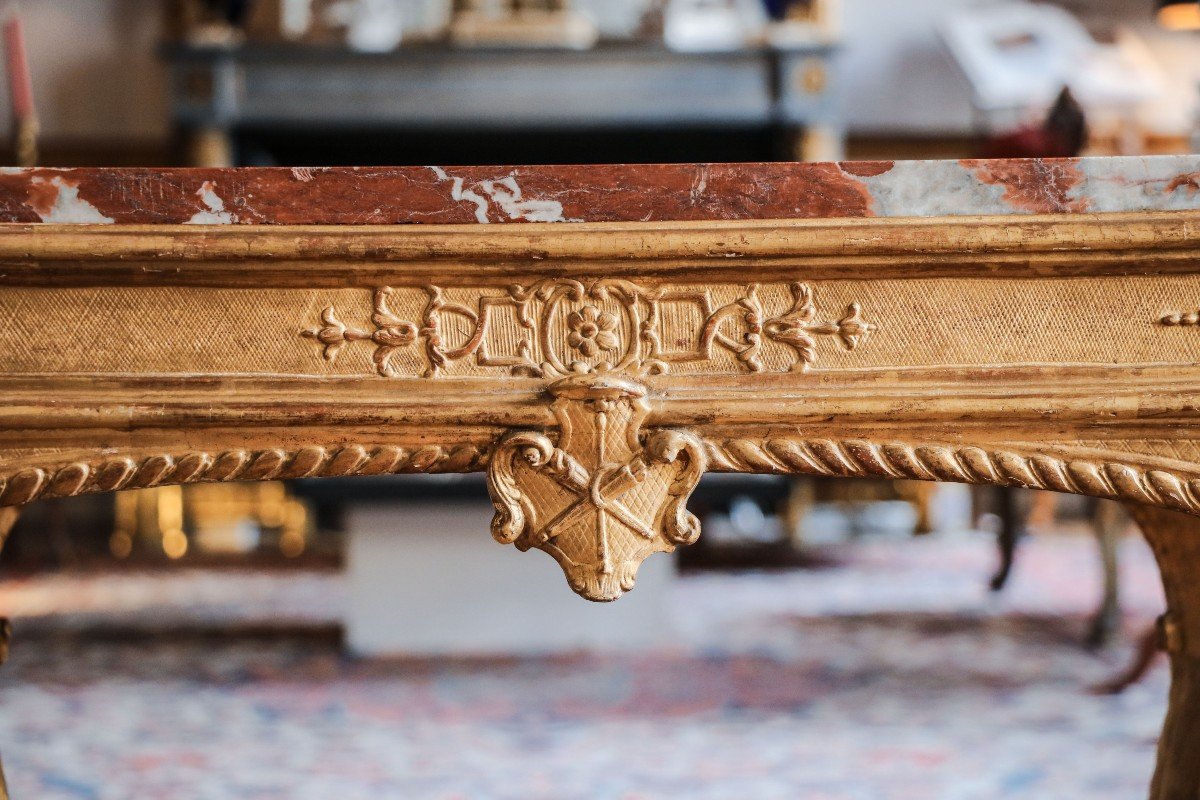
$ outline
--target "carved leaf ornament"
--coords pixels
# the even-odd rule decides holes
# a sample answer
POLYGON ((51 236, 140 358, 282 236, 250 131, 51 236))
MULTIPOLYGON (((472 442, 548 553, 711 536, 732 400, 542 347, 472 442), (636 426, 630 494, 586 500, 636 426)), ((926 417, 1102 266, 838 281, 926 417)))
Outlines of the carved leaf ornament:
POLYGON ((400 350, 420 345, 425 350, 425 377, 441 377, 451 363, 467 361, 475 368, 497 368, 515 375, 552 378, 583 371, 620 372, 633 376, 668 372, 671 364, 712 362, 723 352, 733 355, 743 371, 764 371, 762 352, 765 342, 776 342, 795 351, 790 370, 806 371, 817 362, 817 338, 829 336, 850 352, 865 343, 877 326, 865 320, 858 302, 849 305, 840 320, 820 320, 811 287, 802 283, 789 284, 792 306, 776 316, 766 313, 757 283, 747 286, 740 297, 718 307, 706 289, 649 288, 621 279, 602 279, 589 282, 555 278, 527 286, 472 290, 470 302, 449 302, 444 288, 425 286, 426 302, 420 323, 402 319, 390 309, 395 290, 386 286, 373 291, 372 331, 345 325, 333 306, 323 309, 319 325, 300 332, 320 345, 325 359, 333 362, 348 344, 371 341, 376 372, 383 377, 401 377, 391 358, 400 350), (507 310, 524 334, 504 352, 494 331, 496 315, 507 310), (449 330, 465 325, 469 333, 449 345, 449 330), (684 308, 692 313, 670 315, 669 310, 684 308))

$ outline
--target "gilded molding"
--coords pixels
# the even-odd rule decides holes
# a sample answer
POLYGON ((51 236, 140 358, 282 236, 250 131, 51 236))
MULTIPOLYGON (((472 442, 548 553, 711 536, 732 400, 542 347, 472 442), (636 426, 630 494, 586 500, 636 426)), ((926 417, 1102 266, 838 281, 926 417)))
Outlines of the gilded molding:
POLYGON ((487 455, 482 449, 467 444, 451 448, 437 445, 409 448, 388 445, 371 448, 355 445, 328 448, 314 445, 296 449, 228 450, 217 453, 194 451, 176 455, 160 454, 140 458, 120 457, 94 462, 79 461, 56 467, 29 467, 0 478, 0 506, 17 506, 39 499, 185 483, 411 473, 472 472, 484 469, 487 455))
POLYGON ((850 477, 879 477, 1011 486, 1133 501, 1200 515, 1200 479, 1180 476, 1166 470, 1144 469, 1118 461, 1062 458, 1040 454, 1024 454, 1004 449, 929 444, 881 443, 857 439, 839 440, 772 437, 763 439, 739 438, 705 440, 710 471, 732 472, 790 473, 850 477))
POLYGON ((1173 313, 1165 314, 1157 320, 1157 324, 1167 327, 1191 327, 1200 326, 1200 311, 1193 311, 1184 313, 1173 313))
MULTIPOLYGON (((1065 458, 982 447, 775 436, 767 438, 728 438, 696 437, 701 441, 706 471, 910 479, 1013 486, 1134 501, 1200 515, 1200 479, 1161 469, 1146 469, 1118 459, 1065 458)), ((485 471, 492 453, 481 447, 429 445, 417 448, 349 445, 341 447, 308 446, 296 449, 229 450, 216 453, 159 454, 141 458, 117 457, 95 462, 76 461, 64 465, 24 468, 0 477, 0 507, 19 506, 39 499, 185 483, 413 473, 456 473, 485 471)), ((671 429, 648 429, 638 438, 644 442, 671 429)))

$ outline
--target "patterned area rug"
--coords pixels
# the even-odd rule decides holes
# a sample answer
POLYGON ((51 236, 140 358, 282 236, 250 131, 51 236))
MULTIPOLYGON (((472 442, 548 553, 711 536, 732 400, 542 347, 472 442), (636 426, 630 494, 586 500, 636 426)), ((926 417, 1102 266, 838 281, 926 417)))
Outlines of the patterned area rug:
MULTIPOLYGON (((998 597, 983 588, 994 560, 990 538, 976 535, 861 543, 839 552, 841 565, 818 570, 684 577, 675 596, 679 638, 650 653, 515 660, 354 661, 342 656, 330 631, 345 601, 338 575, 209 571, 67 575, 3 583, 0 608, 19 619, 12 660, 0 674, 0 742, 14 800, 72 798, 507 799, 798 798, 852 800, 1139 797, 1145 794, 1168 685, 1165 664, 1120 697, 1093 697, 1086 689, 1122 665, 1128 644, 1094 656, 1078 644, 1099 589, 1094 547, 1086 536, 1040 537, 1025 543, 1011 585, 998 597), (99 625, 134 633, 170 629, 176 635, 117 640, 75 635, 99 625), (272 636, 187 634, 218 623, 248 629, 287 624, 272 636)), ((1151 557, 1139 539, 1130 537, 1122 551, 1127 641, 1160 612, 1162 601, 1151 557)))

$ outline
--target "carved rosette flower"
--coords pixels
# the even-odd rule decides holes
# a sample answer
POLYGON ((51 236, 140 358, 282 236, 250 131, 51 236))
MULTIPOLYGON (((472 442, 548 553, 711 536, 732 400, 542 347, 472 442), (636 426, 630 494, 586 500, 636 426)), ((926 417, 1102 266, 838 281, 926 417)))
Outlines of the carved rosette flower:
POLYGON ((615 332, 618 325, 617 316, 608 311, 602 311, 593 305, 587 305, 567 315, 568 330, 567 343, 586 357, 596 356, 600 351, 613 351, 619 346, 619 340, 615 332))

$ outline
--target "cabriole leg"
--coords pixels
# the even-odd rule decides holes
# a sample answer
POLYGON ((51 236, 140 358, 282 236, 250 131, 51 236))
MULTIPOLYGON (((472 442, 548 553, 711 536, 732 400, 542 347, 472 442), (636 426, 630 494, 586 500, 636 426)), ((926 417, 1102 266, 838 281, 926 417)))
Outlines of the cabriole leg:
POLYGON ((1172 677, 1168 710, 1159 742, 1157 763, 1150 794, 1152 800, 1196 800, 1200 795, 1200 517, 1138 504, 1128 504, 1128 509, 1143 531, 1155 554, 1163 578, 1168 610, 1160 622, 1161 644, 1169 653, 1172 677))

